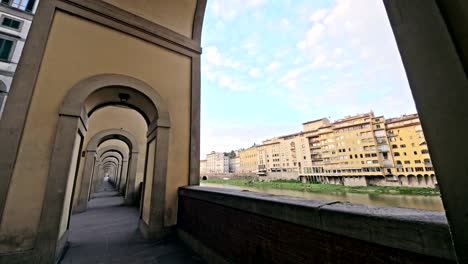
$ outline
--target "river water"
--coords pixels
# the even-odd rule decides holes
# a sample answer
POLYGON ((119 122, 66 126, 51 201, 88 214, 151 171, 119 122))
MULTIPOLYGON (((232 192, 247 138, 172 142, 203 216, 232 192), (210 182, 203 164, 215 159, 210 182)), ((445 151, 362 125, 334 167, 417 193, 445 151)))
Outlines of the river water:
POLYGON ((223 184, 203 183, 202 181, 201 186, 212 187, 219 187, 233 189, 243 190, 289 196, 313 199, 348 202, 360 204, 374 205, 392 207, 414 208, 437 211, 444 211, 444 210, 440 196, 407 195, 397 194, 385 194, 363 193, 333 192, 326 193, 322 192, 318 193, 293 190, 289 190, 268 188, 263 188, 243 186, 238 186, 223 184))

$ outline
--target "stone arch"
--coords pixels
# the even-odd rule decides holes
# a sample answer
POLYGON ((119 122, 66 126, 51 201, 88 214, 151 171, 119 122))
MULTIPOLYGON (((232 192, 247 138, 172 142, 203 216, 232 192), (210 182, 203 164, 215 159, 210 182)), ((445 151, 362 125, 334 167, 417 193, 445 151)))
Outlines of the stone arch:
POLYGON ((202 179, 203 180, 208 180, 208 177, 207 176, 203 176, 202 179))
POLYGON ((121 171, 122 167, 123 157, 117 152, 108 151, 107 153, 101 154, 100 159, 104 161, 108 158, 111 158, 116 159, 117 163, 116 165, 115 163, 116 169, 116 173, 115 178, 111 178, 112 181, 110 182, 113 184, 117 187, 117 183, 119 180, 121 176, 121 171))
MULTIPOLYGON (((146 238, 158 238, 165 233, 164 218, 166 207, 166 190, 167 164, 169 144, 170 115, 165 101, 156 90, 144 82, 129 76, 114 74, 100 74, 80 81, 70 89, 64 99, 58 112, 59 116, 50 160, 44 200, 38 228, 37 243, 54 245, 59 241, 66 241, 69 219, 71 210, 67 211, 72 199, 72 188, 67 185, 75 183, 69 180, 71 176, 76 179, 78 171, 71 167, 76 157, 80 163, 81 145, 87 130, 88 119, 94 111, 104 106, 121 105, 137 110, 145 119, 148 124, 147 139, 148 148, 151 146, 151 154, 148 150, 146 155, 152 157, 147 163, 152 169, 144 175, 143 187, 148 179, 148 189, 144 188, 144 192, 148 190, 148 198, 141 207, 142 212, 139 226, 140 230, 146 238)), ((93 156, 84 165, 84 169, 94 166, 93 156)), ((89 146, 95 151, 98 145, 94 139, 89 146)), ((110 133, 103 137, 112 138, 112 134, 110 133)), ((98 174, 103 166, 99 166, 98 174)), ((130 156, 131 163, 135 160, 130 156)), ((134 185, 129 183, 126 188, 134 185)), ((62 251, 59 247, 58 252, 62 251)))
POLYGON ((417 177, 417 182, 418 186, 424 185, 423 184, 423 176, 420 174, 418 174, 417 177))
POLYGON ((417 182, 416 176, 411 174, 407 176, 408 181, 408 185, 411 186, 415 186, 417 182))
POLYGON ((435 186, 437 184, 437 180, 434 174, 430 174, 429 176, 430 176, 432 184, 435 186))
POLYGON ((100 144, 109 139, 117 139, 123 141, 128 146, 129 154, 127 159, 128 163, 126 187, 124 199, 126 204, 133 204, 135 196, 133 187, 135 182, 139 150, 138 143, 136 137, 128 131, 121 129, 108 129, 99 132, 92 137, 86 147, 86 151, 83 171, 82 175, 81 186, 77 203, 74 209, 74 212, 82 212, 86 210, 89 198, 97 189, 101 178, 96 168, 99 165, 96 161, 100 159, 97 152, 100 144), (98 173, 93 173, 95 171, 98 173))
POLYGON ((118 189, 119 193, 125 195, 125 188, 127 184, 127 180, 129 156, 130 149, 129 148, 128 152, 122 148, 118 146, 109 146, 102 148, 98 148, 97 153, 98 156, 104 154, 108 152, 115 152, 119 153, 122 157, 122 167, 121 176, 119 181, 117 184, 118 189))
POLYGON ((429 175, 426 174, 422 177, 424 177, 424 182, 426 186, 431 186, 432 184, 430 182, 429 175))
POLYGON ((398 180, 400 184, 400 185, 404 186, 408 185, 408 182, 405 176, 403 175, 398 175, 398 180))
POLYGON ((78 83, 70 90, 65 98, 59 111, 59 115, 67 115, 80 117, 85 127, 88 122, 88 117, 98 108, 107 105, 111 105, 118 104, 130 107, 141 113, 145 118, 148 124, 148 134, 157 126, 170 127, 170 118, 167 105, 165 101, 156 90, 144 82, 135 78, 129 76, 116 74, 100 74, 83 80, 78 83), (126 99, 119 95, 129 95, 126 99), (139 107, 135 107, 138 103, 139 107))

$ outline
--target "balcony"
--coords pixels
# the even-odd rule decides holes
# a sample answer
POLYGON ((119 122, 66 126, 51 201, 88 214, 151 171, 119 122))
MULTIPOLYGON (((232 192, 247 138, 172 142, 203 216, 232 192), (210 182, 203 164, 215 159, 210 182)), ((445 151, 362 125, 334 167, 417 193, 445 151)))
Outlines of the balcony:
POLYGON ((377 147, 378 151, 381 152, 389 152, 390 150, 389 146, 387 145, 381 145, 377 147))
POLYGON ((393 162, 389 160, 385 159, 387 160, 383 160, 382 165, 382 166, 386 168, 393 167, 393 162))

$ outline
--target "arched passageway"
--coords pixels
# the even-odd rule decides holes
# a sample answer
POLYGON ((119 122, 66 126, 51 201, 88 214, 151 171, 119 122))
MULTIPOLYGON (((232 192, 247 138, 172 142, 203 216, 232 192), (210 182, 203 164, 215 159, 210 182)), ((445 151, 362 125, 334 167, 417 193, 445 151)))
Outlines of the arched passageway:
MULTIPOLYGON (((127 145, 129 152, 126 162, 128 179, 125 175, 126 181, 127 181, 125 195, 125 204, 134 204, 134 186, 138 160, 139 149, 137 141, 134 135, 127 131, 120 129, 109 129, 100 132, 93 136, 86 147, 86 151, 81 183, 78 200, 74 212, 81 212, 86 210, 86 205, 91 193, 94 193, 102 180, 103 175, 99 175, 99 166, 102 161, 97 154, 99 145, 110 139, 118 139, 122 141, 127 145)), ((106 148, 101 154, 105 154, 110 148, 106 148)), ((125 162, 123 158, 122 163, 125 162)))
MULTIPOLYGON (((116 187, 119 193, 125 196, 125 189, 127 184, 128 168, 129 155, 128 150, 124 150, 122 147, 115 145, 110 145, 112 146, 100 147, 99 147, 97 156, 102 158, 105 155, 109 153, 112 154, 120 155, 122 159, 121 167, 120 172, 120 176, 116 187)), ((92 171, 91 173, 91 178, 92 176, 92 171)), ((97 168, 95 167, 94 168, 93 170, 97 168)), ((95 164, 94 166, 96 166, 96 162, 95 164)))
MULTIPOLYGON (((86 131, 85 127, 93 117, 93 113, 104 107, 112 105, 121 105, 126 108, 136 110, 146 121, 148 129, 146 136, 148 146, 144 193, 145 198, 141 207, 139 226, 144 235, 150 237, 160 233, 164 229, 165 185, 167 158, 168 135, 170 124, 169 114, 164 101, 155 90, 139 80, 127 76, 106 74, 92 77, 79 82, 67 95, 60 110, 59 128, 55 141, 55 145, 63 147, 54 151, 52 155, 51 167, 56 168, 48 181, 45 202, 39 228, 49 234, 56 234, 58 238, 64 236, 69 228, 69 212, 71 205, 73 184, 75 175, 67 173, 68 179, 59 176, 66 171, 74 171, 70 166, 76 167, 80 163, 78 147, 86 136, 86 131), (54 192, 58 189, 63 189, 68 191, 62 194, 54 192), (61 205, 65 204, 66 211, 60 210, 61 205)), ((111 155, 111 152, 97 154, 99 145, 107 140, 118 139, 126 143, 129 149, 129 160, 124 203, 129 204, 134 204, 135 176, 136 165, 139 148, 134 136, 127 131, 116 128, 102 131, 92 137, 85 149, 84 167, 79 195, 77 212, 83 211, 87 205, 90 192, 96 191, 104 176, 108 176, 112 183, 117 184, 121 176, 120 168, 124 158, 120 155, 111 155)))

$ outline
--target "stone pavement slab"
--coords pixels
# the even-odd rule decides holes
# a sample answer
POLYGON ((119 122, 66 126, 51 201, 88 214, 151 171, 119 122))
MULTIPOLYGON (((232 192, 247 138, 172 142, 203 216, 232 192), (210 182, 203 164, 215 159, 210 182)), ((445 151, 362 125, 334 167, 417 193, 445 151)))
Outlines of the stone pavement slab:
POLYGON ((160 242, 153 242, 145 240, 137 229, 139 218, 139 213, 137 208, 133 207, 123 206, 123 197, 115 195, 115 190, 107 181, 103 183, 94 199, 89 202, 88 210, 82 213, 72 215, 70 223, 70 229, 69 238, 70 246, 60 263, 65 264, 94 263, 99 264, 156 263, 161 264, 184 263, 204 263, 202 259, 185 248, 175 240, 171 240, 160 242))

